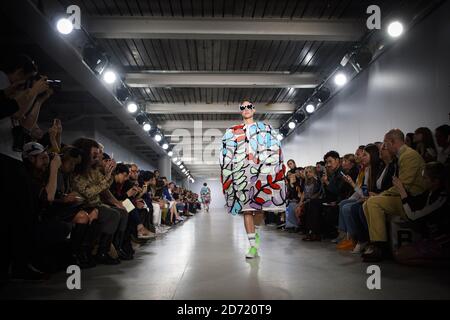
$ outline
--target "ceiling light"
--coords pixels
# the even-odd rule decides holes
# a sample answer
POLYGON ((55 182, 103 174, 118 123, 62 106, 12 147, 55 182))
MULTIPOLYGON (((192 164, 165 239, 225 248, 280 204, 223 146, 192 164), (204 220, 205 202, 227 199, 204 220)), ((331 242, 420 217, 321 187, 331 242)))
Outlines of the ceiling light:
POLYGON ((398 21, 394 21, 389 24, 387 30, 388 33, 391 37, 396 38, 400 36, 403 32, 403 24, 398 21))
POLYGON ((306 111, 309 113, 313 113, 315 110, 315 106, 312 104, 308 104, 306 107, 306 111))
POLYGON ((168 145, 167 143, 164 143, 162 146, 163 149, 166 150, 167 150, 169 146, 168 145))
POLYGON ((113 84, 116 81, 117 77, 115 72, 111 70, 106 70, 103 76, 104 81, 109 84, 113 84))
POLYGON ((145 123, 143 126, 144 131, 150 131, 151 129, 151 125, 149 123, 145 123))
POLYGON ((173 151, 169 151, 168 154, 169 157, 172 157, 173 155, 173 151))
POLYGON ((283 135, 279 134, 278 133, 277 138, 280 142, 283 138, 283 135))
POLYGON ((290 129, 294 129, 296 127, 296 123, 294 121, 290 121, 292 122, 289 122, 288 126, 290 129))
POLYGON ((154 139, 158 142, 160 142, 162 140, 162 136, 160 134, 156 134, 154 137, 154 139))
POLYGON ((341 86, 345 85, 347 82, 347 77, 344 73, 340 72, 336 74, 334 78, 334 81, 336 85, 341 86))
POLYGON ((136 112, 138 108, 137 104, 133 102, 129 102, 127 105, 127 108, 128 112, 132 113, 136 112))
POLYGON ((56 25, 57 29, 61 34, 66 34, 64 35, 70 34, 73 30, 73 25, 71 21, 69 19, 65 18, 62 18, 58 20, 56 25))

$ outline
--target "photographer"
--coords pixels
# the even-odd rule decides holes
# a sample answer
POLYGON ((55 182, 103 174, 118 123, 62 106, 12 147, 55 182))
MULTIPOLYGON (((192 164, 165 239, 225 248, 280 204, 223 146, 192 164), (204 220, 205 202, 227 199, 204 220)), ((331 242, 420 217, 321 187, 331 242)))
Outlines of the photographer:
MULTIPOLYGON (((37 69, 32 60, 25 56, 18 56, 3 68, 5 71, 0 73, 0 101, 1 119, 4 119, 0 124, 2 131, 1 133, 3 137, 11 136, 12 129, 13 147, 13 151, 17 152, 21 152, 24 144, 31 141, 31 131, 36 124, 42 104, 53 94, 53 90, 50 88, 46 77, 37 74, 37 69)), ((19 154, 14 157, 20 161, 19 154)))
MULTIPOLYGON (((2 178, 0 185, 0 192, 2 200, 17 204, 15 214, 5 215, 5 221, 1 224, 0 237, 0 242, 5 252, 10 252, 10 254, 2 256, 0 266, 0 276, 1 280, 7 280, 9 267, 12 263, 13 277, 29 280, 43 280, 46 275, 34 269, 30 264, 32 251, 22 234, 32 234, 36 224, 35 214, 31 194, 31 182, 26 171, 19 154, 14 154, 9 150, 0 150, 0 174, 2 178), (15 192, 22 189, 21 193, 15 192)), ((7 62, 0 67, 0 136, 4 139, 12 138, 11 131, 11 118, 17 120, 22 119, 29 110, 38 95, 48 90, 48 84, 44 79, 34 82, 31 87, 25 88, 25 84, 29 79, 37 74, 37 68, 33 61, 26 55, 16 55, 11 58, 2 60, 7 62)))
POLYGON ((4 60, 7 62, 0 68, 0 119, 11 117, 17 119, 21 119, 29 109, 31 107, 37 96, 48 90, 49 88, 46 78, 41 78, 40 80, 33 82, 31 86, 26 87, 28 81, 37 74, 37 67, 32 59, 25 55, 21 54, 4 60))

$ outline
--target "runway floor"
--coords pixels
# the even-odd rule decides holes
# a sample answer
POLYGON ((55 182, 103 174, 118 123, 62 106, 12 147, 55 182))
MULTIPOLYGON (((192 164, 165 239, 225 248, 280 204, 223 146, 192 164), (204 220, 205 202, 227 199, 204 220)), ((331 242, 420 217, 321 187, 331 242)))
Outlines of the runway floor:
POLYGON ((151 241, 138 251, 133 261, 126 261, 117 266, 103 266, 81 271, 81 290, 68 290, 66 286, 67 273, 56 274, 47 282, 38 284, 24 283, 11 283, 1 289, 0 298, 63 299, 446 299, 450 298, 450 278, 448 271, 400 266, 391 261, 381 262, 381 290, 369 290, 366 285, 368 264, 362 263, 359 257, 347 252, 338 252, 330 242, 308 243, 301 241, 301 236, 277 230, 272 226, 264 226, 261 233, 262 239, 259 258, 249 261, 244 258, 248 245, 241 216, 231 217, 222 209, 212 209, 209 213, 199 212, 181 225, 151 241))

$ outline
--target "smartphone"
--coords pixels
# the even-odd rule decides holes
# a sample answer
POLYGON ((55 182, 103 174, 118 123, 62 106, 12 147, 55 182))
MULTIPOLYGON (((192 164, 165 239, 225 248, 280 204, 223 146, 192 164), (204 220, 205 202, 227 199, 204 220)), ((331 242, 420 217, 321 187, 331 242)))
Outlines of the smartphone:
POLYGON ((341 170, 340 173, 344 178, 346 176, 345 173, 344 174, 341 170))

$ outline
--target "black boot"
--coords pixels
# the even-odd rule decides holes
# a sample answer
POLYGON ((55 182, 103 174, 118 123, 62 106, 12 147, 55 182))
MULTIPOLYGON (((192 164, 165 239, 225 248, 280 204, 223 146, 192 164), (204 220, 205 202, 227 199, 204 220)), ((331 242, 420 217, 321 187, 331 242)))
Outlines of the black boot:
POLYGON ((124 260, 131 260, 134 258, 134 254, 135 252, 132 246, 131 239, 131 235, 132 231, 129 229, 128 228, 125 232, 122 242, 121 252, 122 250, 125 254, 124 260))
POLYGON ((103 233, 100 235, 98 251, 96 256, 96 260, 98 264, 115 265, 120 264, 120 260, 114 258, 109 255, 109 252, 112 241, 112 235, 103 233))
POLYGON ((88 225, 86 225, 86 231, 83 237, 81 248, 77 256, 80 268, 91 268, 96 266, 95 260, 92 254, 93 249, 95 240, 99 237, 99 223, 95 220, 88 225))
POLYGON ((70 240, 71 242, 72 254, 74 261, 74 263, 80 267, 82 269, 86 267, 85 265, 83 247, 82 248, 84 238, 88 228, 88 224, 75 224, 71 232, 70 240))
MULTIPOLYGON (((114 241, 113 242, 114 246, 116 249, 120 260, 132 260, 133 258, 133 253, 123 244, 125 244, 126 232, 122 231, 117 231, 114 237, 114 241)), ((131 246, 131 241, 130 244, 131 246)))

